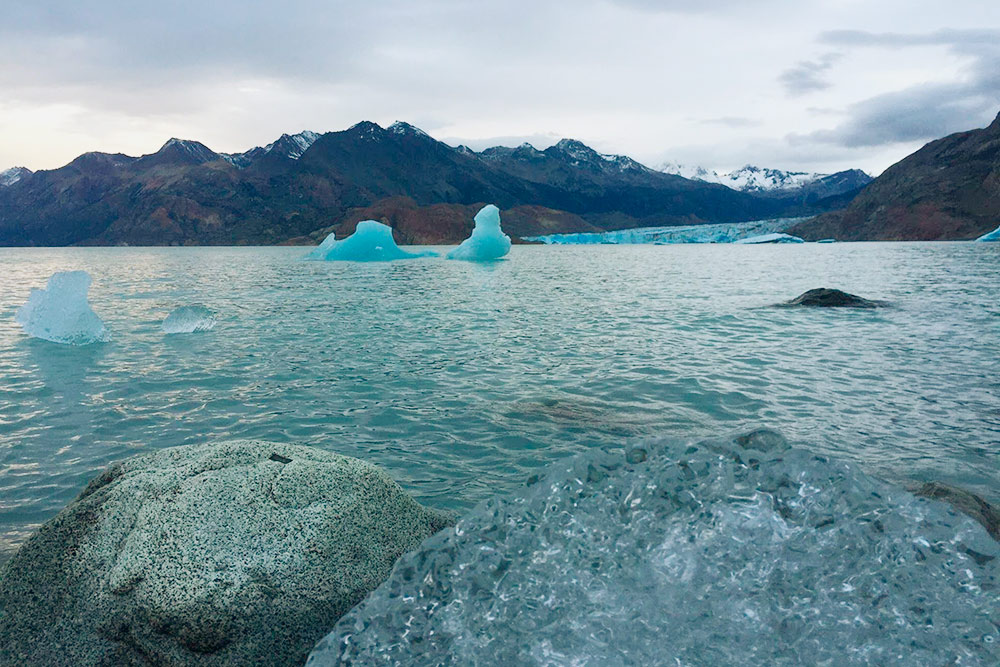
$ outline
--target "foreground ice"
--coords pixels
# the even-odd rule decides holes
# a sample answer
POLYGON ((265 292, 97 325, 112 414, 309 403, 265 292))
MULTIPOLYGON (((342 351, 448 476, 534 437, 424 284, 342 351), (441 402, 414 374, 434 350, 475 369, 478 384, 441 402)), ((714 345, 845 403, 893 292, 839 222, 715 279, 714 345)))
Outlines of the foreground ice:
POLYGON ((745 664, 1000 664, 1000 599, 997 594, 1000 548, 980 525, 942 503, 921 498, 870 477, 850 465, 789 446, 778 433, 759 431, 732 439, 652 444, 623 453, 593 453, 555 463, 548 474, 510 498, 483 502, 453 528, 436 535, 398 562, 389 579, 343 618, 311 654, 309 665, 360 664, 604 665, 745 664))
POLYGON ((388 261, 438 255, 432 251, 408 252, 399 248, 392 236, 392 229, 385 224, 372 220, 358 222, 355 233, 339 242, 332 233, 316 248, 306 255, 303 259, 312 260, 337 261, 388 261))
POLYGON ((184 306, 175 309, 165 318, 162 324, 162 331, 167 334, 179 334, 209 331, 215 326, 216 321, 213 313, 208 308, 198 305, 184 306))
POLYGON ((788 243, 804 243, 804 240, 798 237, 783 233, 771 233, 762 235, 745 238, 734 242, 738 244, 765 244, 788 243))
POLYGON ((83 345, 110 340, 107 329, 101 320, 91 308, 87 300, 87 295, 92 281, 90 276, 85 270, 53 273, 44 289, 33 288, 26 303, 18 309, 15 319, 30 336, 62 344, 83 345))
POLYGON ((462 242, 457 248, 448 253, 447 258, 474 261, 487 261, 501 258, 509 253, 511 246, 511 240, 501 229, 499 209, 494 205, 487 205, 480 210, 475 217, 475 227, 470 237, 462 242))
POLYGON ((977 242, 996 242, 1000 241, 1000 226, 997 229, 982 236, 976 239, 977 242))
POLYGON ((709 243, 732 243, 745 238, 772 233, 783 232, 806 218, 783 218, 734 223, 719 223, 677 226, 636 228, 597 233, 556 234, 534 237, 525 237, 525 240, 542 242, 548 244, 656 244, 709 243))

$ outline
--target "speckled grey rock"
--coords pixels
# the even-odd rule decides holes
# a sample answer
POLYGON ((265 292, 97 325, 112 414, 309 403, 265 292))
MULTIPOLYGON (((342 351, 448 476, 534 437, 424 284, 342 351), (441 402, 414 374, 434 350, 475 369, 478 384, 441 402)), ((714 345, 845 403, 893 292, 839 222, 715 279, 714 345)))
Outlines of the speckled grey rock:
POLYGON ((449 523, 448 516, 420 506, 380 469, 363 461, 304 446, 243 441, 169 448, 115 464, 90 483, 83 493, 57 516, 41 527, 0 571, 0 665, 300 665, 315 642, 346 612, 387 577, 397 557, 449 523))

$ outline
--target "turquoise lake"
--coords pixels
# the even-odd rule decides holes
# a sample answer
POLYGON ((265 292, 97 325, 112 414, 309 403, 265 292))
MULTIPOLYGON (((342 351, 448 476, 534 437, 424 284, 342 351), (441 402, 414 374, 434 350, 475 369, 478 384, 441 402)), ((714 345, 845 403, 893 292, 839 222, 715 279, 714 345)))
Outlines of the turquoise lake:
POLYGON ((1000 501, 1000 245, 961 243, 822 244, 818 245, 516 246, 506 261, 478 264, 427 258, 385 263, 302 262, 303 248, 120 248, 0 249, 0 560, 72 499, 108 463, 150 449, 233 437, 298 442, 369 460, 382 466, 422 503, 462 511, 488 496, 507 493, 552 459, 598 446, 626 446, 653 437, 715 435, 763 425, 893 482, 940 479, 1000 501), (27 337, 14 320, 14 312, 53 272, 84 269, 94 278, 89 301, 112 333, 109 343, 74 348, 27 337), (893 303, 880 310, 776 309, 766 307, 822 285, 893 303), (184 305, 206 305, 219 319, 213 331, 165 336, 159 326, 169 311, 184 305))

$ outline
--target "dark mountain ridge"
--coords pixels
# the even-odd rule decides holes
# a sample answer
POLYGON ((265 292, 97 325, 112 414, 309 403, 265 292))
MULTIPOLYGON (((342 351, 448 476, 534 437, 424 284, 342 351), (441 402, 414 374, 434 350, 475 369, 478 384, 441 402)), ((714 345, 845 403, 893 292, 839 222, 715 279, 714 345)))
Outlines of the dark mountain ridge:
POLYGON ((973 239, 996 228, 1000 223, 1000 114, 989 127, 954 134, 931 142, 892 166, 860 192, 844 209, 824 214, 800 224, 789 232, 808 239, 831 238, 842 240, 960 240, 973 239))
POLYGON ((16 182, 0 189, 0 245, 82 245, 271 244, 302 241, 353 226, 358 211, 381 212, 402 242, 459 242, 473 225, 468 209, 491 201, 512 214, 521 235, 661 225, 730 222, 823 211, 824 204, 753 195, 652 170, 627 157, 602 155, 580 142, 566 139, 542 151, 529 146, 488 149, 480 153, 439 142, 412 125, 398 122, 387 128, 365 121, 339 132, 284 135, 270 145, 235 154, 216 153, 200 142, 171 138, 157 152, 136 158, 119 154, 86 153, 62 168, 22 174, 16 182))

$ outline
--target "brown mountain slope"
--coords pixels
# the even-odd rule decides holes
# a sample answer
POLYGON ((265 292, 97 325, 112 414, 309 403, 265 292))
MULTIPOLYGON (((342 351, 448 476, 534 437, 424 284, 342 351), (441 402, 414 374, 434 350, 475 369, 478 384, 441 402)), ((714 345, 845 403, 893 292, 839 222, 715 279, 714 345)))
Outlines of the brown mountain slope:
POLYGON ((860 240, 959 240, 973 239, 1000 226, 1000 114, 989 127, 954 134, 932 142, 888 169, 864 189, 844 210, 823 214, 794 227, 788 232, 807 239, 834 238, 845 241, 860 240))

